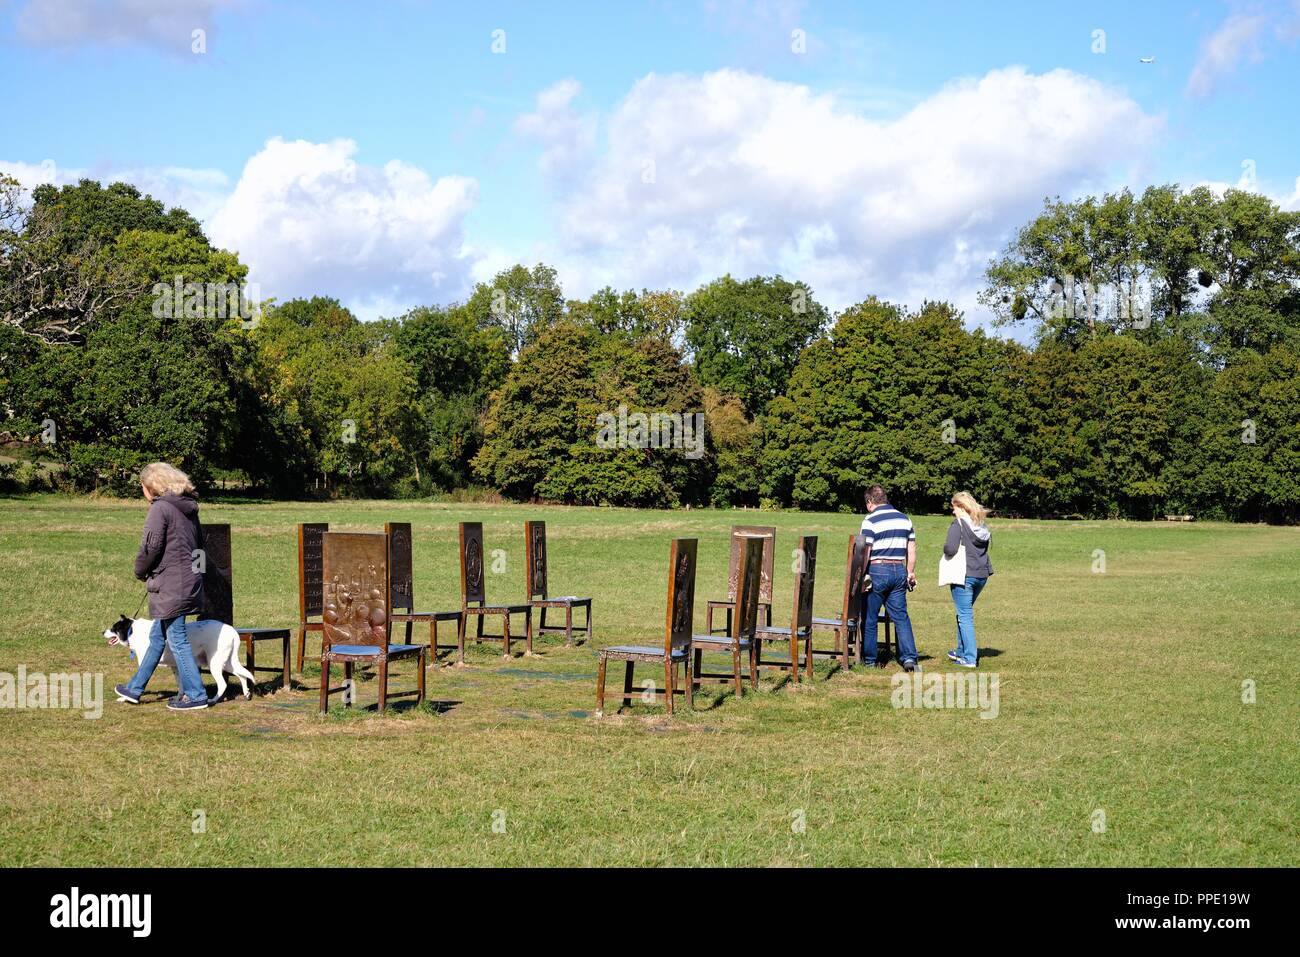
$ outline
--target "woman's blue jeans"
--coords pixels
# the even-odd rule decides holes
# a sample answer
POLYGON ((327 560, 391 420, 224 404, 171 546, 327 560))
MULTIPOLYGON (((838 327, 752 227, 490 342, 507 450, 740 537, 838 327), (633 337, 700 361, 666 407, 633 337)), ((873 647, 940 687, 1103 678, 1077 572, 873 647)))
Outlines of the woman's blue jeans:
POLYGON ((956 609, 957 629, 957 656, 970 663, 978 663, 978 654, 973 617, 973 607, 979 595, 987 583, 987 578, 979 578, 967 576, 964 585, 950 585, 951 594, 956 609))
POLYGON ((136 673, 128 684, 128 690, 138 698, 143 692, 162 656, 164 648, 164 633, 166 644, 171 648, 181 692, 192 700, 205 700, 207 695, 201 679, 199 669, 188 640, 185 618, 181 616, 173 619, 154 620, 149 639, 149 645, 136 673))

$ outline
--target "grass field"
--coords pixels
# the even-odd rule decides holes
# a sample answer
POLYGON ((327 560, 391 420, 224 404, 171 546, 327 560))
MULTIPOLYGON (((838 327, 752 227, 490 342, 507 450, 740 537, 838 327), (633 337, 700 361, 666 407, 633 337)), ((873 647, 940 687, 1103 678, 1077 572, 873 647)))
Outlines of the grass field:
MULTIPOLYGON (((824 663, 810 685, 768 678, 754 695, 705 695, 673 719, 646 705, 594 718, 595 657, 592 648, 541 640, 536 658, 504 662, 492 646, 472 647, 469 667, 429 669, 430 707, 374 715, 374 681, 362 685, 358 709, 315 715, 319 669, 309 666, 300 690, 278 690, 190 715, 165 710, 175 676, 160 667, 142 707, 114 704, 111 686, 132 674, 128 656, 99 637, 120 611, 130 614, 143 594, 129 572, 145 510, 140 504, 37 496, 0 500, 0 671, 104 672, 106 704, 98 721, 59 710, 0 710, 5 772, 0 788, 0 865, 122 865, 1296 865, 1300 810, 1299 528, 993 520, 995 575, 975 610, 984 672, 1000 675, 1000 713, 891 708, 889 671, 843 673, 824 663), (1105 573, 1093 573, 1096 549, 1105 551, 1105 573), (1242 702, 1246 680, 1255 682, 1256 702, 1242 702), (207 830, 193 833, 198 810, 207 830)), ((821 536, 817 613, 834 613, 843 581, 843 543, 859 522, 854 515, 653 511, 363 502, 338 504, 204 505, 204 519, 233 523, 237 617, 254 626, 292 625, 297 615, 294 523, 327 520, 335 530, 375 530, 387 519, 414 523, 417 604, 434 609, 457 605, 456 522, 483 520, 488 549, 506 549, 508 568, 488 580, 489 600, 520 599, 524 518, 548 521, 552 591, 595 596, 596 644, 661 640, 668 543, 674 535, 700 538, 696 626, 703 630, 703 600, 725 592, 728 526, 760 519, 778 527, 775 617, 789 617, 789 552, 800 532, 821 536)), ((934 582, 945 516, 918 517, 921 582, 910 603, 925 670, 947 674, 954 629, 950 599, 934 582)), ((395 665, 395 691, 413 688, 411 663, 395 665)))

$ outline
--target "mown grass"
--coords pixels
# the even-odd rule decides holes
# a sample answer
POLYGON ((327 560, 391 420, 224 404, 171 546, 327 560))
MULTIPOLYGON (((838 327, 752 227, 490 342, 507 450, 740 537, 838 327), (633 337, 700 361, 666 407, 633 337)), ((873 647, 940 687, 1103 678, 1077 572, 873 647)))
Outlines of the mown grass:
MULTIPOLYGON (((0 710, 5 772, 0 789, 0 864, 9 865, 591 865, 648 864, 821 865, 1295 865, 1300 810, 1297 741, 1300 528, 994 520, 994 577, 976 609, 984 671, 1000 674, 1000 713, 989 721, 974 711, 893 709, 889 671, 845 674, 823 664, 811 686, 767 680, 757 694, 708 696, 671 720, 646 705, 594 718, 594 649, 539 641, 539 657, 503 662, 489 645, 472 650, 470 666, 429 670, 430 707, 375 716, 373 681, 361 687, 361 709, 315 716, 319 669, 307 667, 301 690, 278 690, 196 714, 170 714, 160 700, 176 686, 170 671, 160 669, 141 708, 113 704, 111 686, 132 672, 127 656, 99 636, 120 612, 131 613, 143 593, 129 574, 145 508, 140 504, 35 496, 0 500, 0 671, 104 672, 108 700, 98 721, 67 711, 0 710), (1255 681, 1257 702, 1242 703, 1242 681, 1255 681), (1092 573, 1095 549, 1105 551, 1106 573, 1092 573), (206 814, 206 833, 192 833, 197 810, 206 814)), ((595 595, 596 645, 660 637, 669 538, 700 538, 697 627, 703 627, 703 600, 724 590, 728 526, 761 519, 778 527, 776 618, 789 616, 789 553, 799 533, 820 535, 818 613, 834 612, 842 585, 843 542, 859 521, 855 516, 359 502, 204 506, 204 518, 234 525, 236 607, 241 622, 291 626, 297 613, 294 523, 328 520, 335 529, 378 529, 386 518, 414 523, 417 598, 426 609, 457 604, 456 521, 483 520, 489 549, 505 549, 507 570, 488 579, 489 599, 517 600, 522 589, 522 520, 537 515, 548 522, 553 592, 595 595)), ((950 600, 933 582, 945 517, 918 517, 922 581, 910 602, 926 670, 946 673, 954 626, 950 600)), ((410 664, 401 664, 395 690, 413 688, 410 664)))

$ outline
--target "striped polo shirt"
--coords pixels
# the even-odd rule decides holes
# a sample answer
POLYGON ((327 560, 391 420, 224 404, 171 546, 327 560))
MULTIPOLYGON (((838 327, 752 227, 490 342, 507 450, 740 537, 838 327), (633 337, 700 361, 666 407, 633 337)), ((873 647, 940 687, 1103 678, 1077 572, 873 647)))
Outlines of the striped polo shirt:
POLYGON ((865 516, 862 523, 861 532, 866 541, 871 547, 870 560, 905 560, 907 556, 907 543, 916 539, 913 523, 907 516, 888 504, 883 504, 865 516))

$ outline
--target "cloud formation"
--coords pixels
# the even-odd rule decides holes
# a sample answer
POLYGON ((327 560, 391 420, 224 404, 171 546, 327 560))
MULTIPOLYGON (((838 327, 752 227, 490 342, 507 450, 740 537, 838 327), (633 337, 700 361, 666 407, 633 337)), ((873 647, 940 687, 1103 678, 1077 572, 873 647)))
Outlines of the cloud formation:
POLYGON ((16 17, 18 35, 29 44, 59 46, 141 44, 178 55, 191 53, 192 31, 200 29, 210 36, 215 30, 215 15, 218 10, 239 5, 243 0, 27 0, 16 17))
POLYGON ((980 272, 1009 229, 1037 211, 1045 195, 1070 194, 1091 185, 1109 188, 1144 156, 1160 124, 1127 96, 1094 80, 1061 69, 1037 75, 1015 66, 949 84, 894 120, 870 120, 831 95, 742 71, 722 70, 698 76, 649 74, 637 82, 602 124, 607 133, 600 148, 558 153, 553 137, 543 138, 545 171, 553 177, 557 226, 553 257, 572 294, 605 285, 687 287, 727 271, 740 275, 780 273, 809 281, 824 302, 844 306, 870 293, 906 298, 922 291, 972 304, 980 272), (567 155, 582 168, 556 169, 555 156, 567 155))

